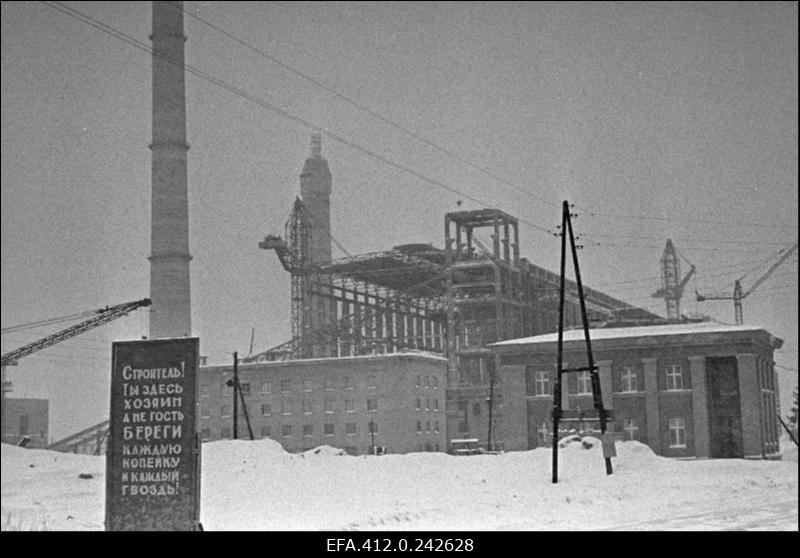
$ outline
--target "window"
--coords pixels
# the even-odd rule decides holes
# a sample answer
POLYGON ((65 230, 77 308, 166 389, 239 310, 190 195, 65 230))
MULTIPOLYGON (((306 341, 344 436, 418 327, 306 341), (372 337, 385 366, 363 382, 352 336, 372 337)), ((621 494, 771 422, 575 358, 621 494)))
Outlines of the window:
POLYGON ((421 411, 421 400, 422 399, 418 398, 416 400, 416 409, 417 411, 421 411))
POLYGON ((313 406, 312 402, 304 400, 303 402, 302 400, 302 410, 303 414, 312 414, 313 412, 313 406))
POLYGON ((375 421, 370 421, 369 424, 368 428, 370 433, 377 434, 378 432, 378 425, 375 421))
POLYGON ((438 421, 434 421, 434 432, 437 433, 439 432, 439 421, 437 420, 438 421))
POLYGON ((431 399, 427 398, 425 400, 425 410, 428 411, 430 410, 430 400, 431 399))
POLYGON ((269 404, 262 404, 261 407, 261 412, 262 416, 269 416, 272 414, 271 405, 269 404))
POLYGON ((291 379, 282 379, 281 382, 281 391, 285 393, 290 392, 291 392, 291 379))
POLYGON ((591 374, 590 371, 582 371, 578 372, 577 381, 577 394, 592 394, 591 374))
POLYGON ((421 387, 421 376, 419 375, 416 376, 415 386, 417 387, 421 387))
POLYGON ((429 433, 431 432, 431 423, 430 421, 426 421, 426 429, 425 431, 429 433))
POLYGON ((438 399, 434 399, 434 405, 433 410, 435 411, 439 411, 439 404, 438 399))
POLYGON ((371 374, 367 376, 366 384, 368 388, 373 388, 377 387, 377 381, 376 376, 375 374, 371 374))
POLYGON ((324 412, 327 413, 333 413, 334 411, 334 404, 333 400, 326 400, 324 403, 324 412))
POLYGON ((208 405, 201 405, 200 408, 200 412, 201 418, 210 418, 210 409, 208 405))
POLYGON ((251 385, 250 382, 239 382, 239 389, 241 394, 245 395, 249 395, 250 393, 250 389, 251 385))
POLYGON ((323 379, 323 387, 324 391, 333 391, 333 383, 331 379, 327 377, 323 379))
POLYGON ((429 376, 425 376, 424 379, 424 387, 426 388, 430 387, 430 380, 429 376))
POLYGON ((201 432, 201 439, 202 441, 206 441, 210 440, 211 436, 210 429, 208 428, 204 428, 201 432))
POLYGON ((345 412, 350 413, 355 412, 354 400, 345 400, 345 412))
POLYGON ((458 411, 463 412, 465 412, 467 408, 467 404, 466 401, 458 401, 457 408, 458 406, 458 411))
POLYGON ((264 437, 270 437, 271 435, 271 426, 263 425, 261 427, 261 436, 264 437))
POLYGON ((681 365, 666 365, 666 389, 669 391, 683 390, 683 377, 681 365))
POLYGON ((291 415, 292 413, 292 402, 288 400, 285 400, 281 402, 281 414, 284 415, 291 415))
POLYGON ((347 390, 353 390, 355 389, 355 385, 351 376, 345 376, 344 379, 344 389, 347 390))
POLYGON ((550 385, 549 372, 545 371, 535 371, 535 390, 534 392, 536 396, 550 396, 550 385))
POLYGON ((638 391, 637 378, 637 374, 632 368, 628 367, 624 367, 622 370, 621 379, 621 388, 622 392, 634 392, 638 391))
POLYGON ((417 421, 417 425, 416 429, 418 434, 421 433, 422 433, 422 421, 417 421))
POLYGON ((367 399, 367 411, 376 411, 378 410, 378 406, 377 399, 375 398, 371 398, 367 399))
POLYGON ((479 416, 481 413, 481 407, 480 403, 474 403, 473 406, 473 415, 475 416, 479 416))
POLYGON ((466 433, 469 431, 468 426, 466 421, 460 421, 459 424, 459 432, 462 433, 466 433))
POLYGON ((541 422, 537 428, 537 440, 538 446, 546 446, 550 437, 549 426, 547 422, 541 422))
POLYGON ((686 446, 685 420, 681 418, 669 418, 669 447, 674 448, 682 448, 686 446))
POLYGON ((327 423, 325 424, 324 425, 324 433, 326 436, 330 436, 334 435, 335 431, 335 427, 333 423, 327 423))
POLYGON ((623 424, 623 429, 625 433, 625 440, 638 440, 638 432, 639 430, 638 421, 634 419, 624 419, 623 424))
POLYGON ((271 392, 271 382, 269 381, 263 381, 261 387, 261 393, 264 394, 270 394, 271 392))
POLYGON ((303 425, 303 436, 306 437, 313 436, 313 425, 309 424, 305 424, 307 425, 303 425))
POLYGON ((227 385, 227 379, 223 378, 222 389, 222 395, 224 396, 228 395, 228 396, 232 395, 232 386, 227 385))
POLYGON ((292 426, 290 425, 282 425, 282 433, 283 437, 291 437, 292 433, 292 426))
POLYGON ((434 389, 438 389, 439 382, 438 381, 438 377, 434 376, 432 378, 431 376, 432 386, 434 389))
POLYGON ((231 407, 228 405, 222 405, 220 411, 220 415, 223 417, 227 417, 231 416, 231 407))
POLYGON ((357 431, 356 423, 346 423, 345 426, 345 433, 349 435, 354 435, 358 432, 357 431))
POLYGON ((225 439, 230 438, 231 438, 231 429, 228 427, 222 427, 221 430, 221 438, 225 439))
POLYGON ((201 397, 210 395, 210 385, 208 384, 201 384, 199 388, 199 394, 201 397))
POLYGON ((312 391, 311 382, 309 379, 303 379, 302 382, 302 391, 305 392, 310 392, 312 391))

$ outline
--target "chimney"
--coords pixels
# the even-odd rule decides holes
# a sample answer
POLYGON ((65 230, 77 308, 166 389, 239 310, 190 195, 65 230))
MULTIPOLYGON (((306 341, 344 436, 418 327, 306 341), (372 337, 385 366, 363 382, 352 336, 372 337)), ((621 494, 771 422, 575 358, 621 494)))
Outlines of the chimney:
POLYGON ((150 145, 152 161, 151 240, 150 269, 150 297, 152 301, 150 319, 150 339, 191 336, 190 263, 188 224, 188 195, 186 121, 184 55, 183 2, 153 1, 152 6, 152 33, 150 37, 153 46, 152 65, 152 141, 150 145))

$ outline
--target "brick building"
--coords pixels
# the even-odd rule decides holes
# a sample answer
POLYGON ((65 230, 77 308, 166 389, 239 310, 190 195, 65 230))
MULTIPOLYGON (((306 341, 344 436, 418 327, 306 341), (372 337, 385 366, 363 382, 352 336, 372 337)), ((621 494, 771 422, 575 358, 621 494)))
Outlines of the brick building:
MULTIPOLYGON (((598 367, 604 408, 613 410, 609 428, 624 437, 648 444, 657 454, 672 457, 773 457, 779 454, 779 398, 777 377, 774 369, 773 352, 784 343, 760 327, 701 322, 657 326, 590 329, 594 361, 598 367)), ((533 448, 549 444, 552 438, 552 396, 557 354, 557 333, 498 342, 492 346, 500 356, 500 376, 525 377, 528 447, 533 448)), ((588 372, 566 373, 566 386, 563 391, 562 408, 577 411, 593 411, 590 376, 588 372)), ((581 367, 587 365, 583 330, 564 331, 564 367, 581 367)), ((598 419, 588 419, 571 424, 578 431, 599 431, 598 419)))
POLYGON ((3 431, 2 442, 16 445, 26 436, 31 438, 26 447, 33 448, 45 448, 49 442, 49 401, 45 399, 21 398, 6 398, 4 404, 3 419, 7 424, 3 424, 3 431))
MULTIPOLYGON (((445 396, 447 359, 437 355, 408 352, 340 358, 324 358, 242 364, 237 368, 255 439, 271 438, 280 442, 287 451, 298 452, 325 445, 341 448, 355 455, 370 454, 374 445, 388 453, 404 453, 420 451, 447 451, 445 396)), ((201 367, 199 373, 199 399, 200 427, 203 441, 232 438, 233 389, 225 384, 233 374, 231 365, 201 367)), ((239 403, 238 435, 240 439, 249 439, 243 408, 239 403)))

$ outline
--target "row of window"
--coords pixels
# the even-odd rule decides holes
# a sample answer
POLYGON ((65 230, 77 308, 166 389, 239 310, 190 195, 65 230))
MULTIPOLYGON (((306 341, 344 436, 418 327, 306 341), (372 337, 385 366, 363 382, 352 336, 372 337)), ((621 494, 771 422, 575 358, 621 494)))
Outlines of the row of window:
MULTIPOLYGON (((684 390, 684 378, 682 366, 677 364, 666 365, 664 370, 666 382, 666 391, 677 391, 684 390)), ((638 383, 638 375, 632 367, 623 367, 620 372, 620 384, 622 393, 634 393, 640 391, 638 383)), ((535 371, 534 376, 534 394, 538 396, 552 396, 552 388, 549 371, 535 371)), ((592 395, 591 373, 587 371, 577 372, 577 395, 592 395)))
MULTIPOLYGON (((684 417, 676 417, 668 419, 669 445, 670 448, 686 448, 686 425, 684 417)), ((624 440, 639 440, 639 421, 636 419, 628 418, 623 420, 624 440)), ((537 429, 537 436, 539 445, 546 445, 551 437, 551 423, 547 422, 542 422, 537 429)), ((589 422, 581 426, 581 430, 595 430, 594 425, 589 422)))
MULTIPOLYGON (((292 415, 295 407, 293 400, 285 400, 280 402, 280 415, 292 415)), ((366 410, 369 412, 378 412, 378 402, 377 398, 368 398, 366 401, 366 410)), ((301 403, 302 414, 307 415, 314 413, 314 409, 313 402, 304 400, 301 403)), ((336 412, 336 400, 328 400, 323 403, 324 413, 332 413, 336 412)), ((273 405, 270 403, 261 403, 260 410, 262 416, 271 416, 273 413, 273 405)), ((356 412, 356 401, 352 400, 344 400, 344 412, 356 412)), ((225 417, 231 416, 231 405, 222 405, 220 408, 220 416, 225 417)), ((201 405, 200 412, 202 418, 210 418, 210 408, 206 405, 201 405)))
MULTIPOLYGON (((417 421, 416 426, 416 430, 417 434, 428 433, 440 433, 440 421, 436 421, 417 421)), ((358 435, 358 425, 354 422, 349 422, 344 424, 344 433, 347 435, 358 435)), ((325 436, 332 436, 336 435, 336 424, 332 423, 324 423, 322 433, 325 436)), ((293 425, 288 424, 284 424, 280 426, 280 436, 285 437, 290 437, 294 435, 293 425)), ((303 437, 310 437, 315 435, 313 424, 304 424, 301 431, 303 437)), ((365 431, 370 434, 378 434, 379 431, 377 422, 371 421, 366 424, 365 431)), ((272 425, 262 425, 260 429, 261 438, 273 436, 272 425)), ((231 438, 231 431, 230 427, 221 427, 221 438, 231 438)), ((210 439, 210 428, 202 429, 202 438, 206 440, 210 439)))
POLYGON ((439 385, 439 378, 435 376, 425 376, 417 375, 415 381, 415 387, 420 387, 438 389, 439 385))
MULTIPOLYGON (((285 378, 280 380, 277 384, 273 385, 273 381, 269 380, 260 383, 260 394, 285 393, 292 393, 296 388, 296 379, 292 378, 285 378)), ((323 391, 334 391, 338 386, 346 390, 356 390, 356 382, 352 376, 345 376, 339 381, 331 377, 323 377, 323 383, 322 387, 323 391)), ((313 392, 315 381, 311 379, 301 379, 299 388, 303 392, 313 392)), ((366 388, 371 389, 377 388, 377 375, 371 374, 366 377, 366 388)), ((247 395, 251 393, 251 382, 247 381, 240 381, 239 385, 242 393, 247 395)), ((200 384, 200 396, 206 396, 210 395, 211 389, 211 384, 200 384)), ((223 395, 232 395, 232 387, 223 382, 221 387, 223 395)))

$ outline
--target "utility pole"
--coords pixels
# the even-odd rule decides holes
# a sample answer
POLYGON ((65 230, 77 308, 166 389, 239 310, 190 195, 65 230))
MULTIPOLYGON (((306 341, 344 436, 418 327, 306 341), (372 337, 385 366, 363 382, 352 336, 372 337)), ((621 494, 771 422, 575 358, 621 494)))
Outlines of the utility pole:
POLYGON ((372 455, 376 455, 375 438, 375 425, 374 420, 370 420, 369 427, 370 425, 371 445, 372 450, 371 451, 372 455))
POLYGON ((238 381, 238 374, 237 377, 237 390, 239 393, 248 431, 249 436, 251 441, 254 440, 254 437, 245 398, 243 390, 241 390, 238 381))
POLYGON ((233 439, 238 439, 238 393, 239 389, 238 370, 238 352, 234 352, 233 355, 234 360, 233 367, 233 435, 233 439))
POLYGON ((493 418, 493 396, 495 375, 494 374, 494 370, 490 370, 490 381, 488 403, 488 423, 487 446, 487 451, 492 451, 493 418))

